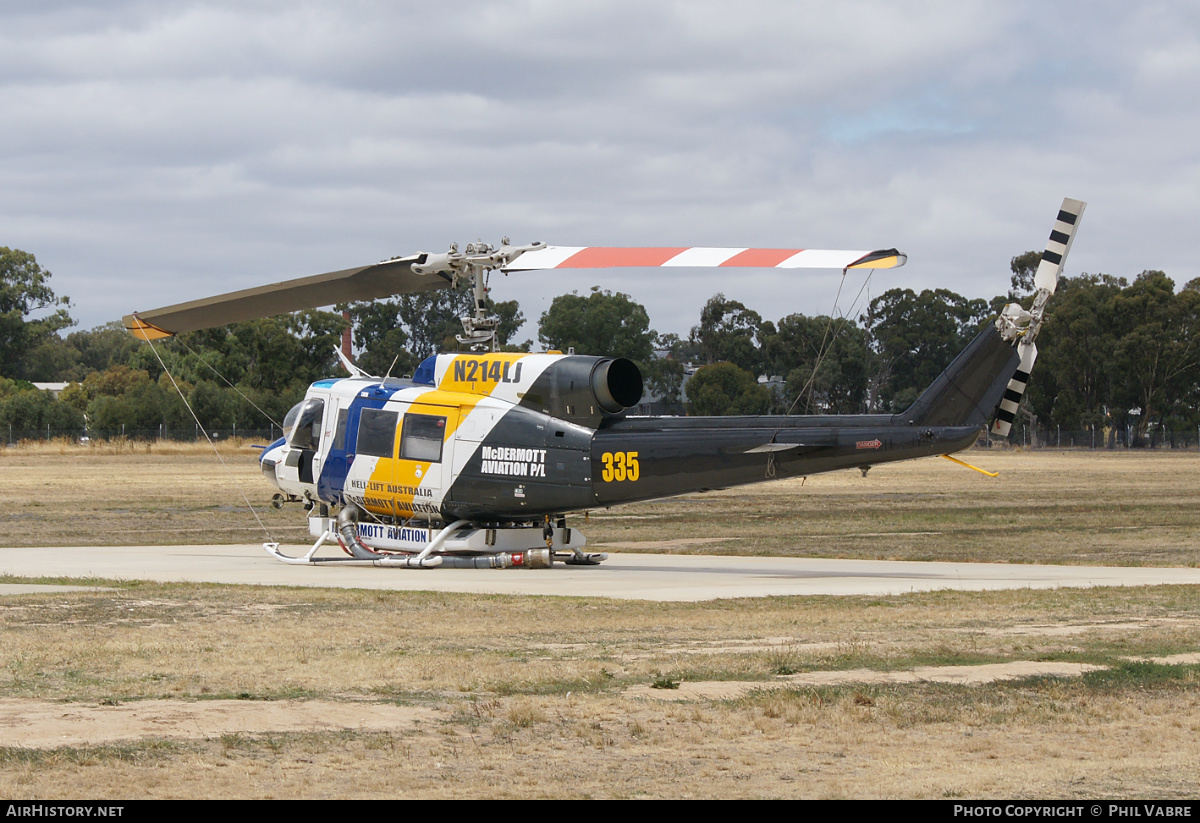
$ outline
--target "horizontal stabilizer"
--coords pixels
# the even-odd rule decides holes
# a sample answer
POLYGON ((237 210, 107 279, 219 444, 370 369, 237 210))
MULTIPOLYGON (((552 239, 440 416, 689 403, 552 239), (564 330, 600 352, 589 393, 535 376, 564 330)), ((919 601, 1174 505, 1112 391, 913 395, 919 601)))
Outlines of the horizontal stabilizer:
POLYGON ((505 267, 504 271, 521 271, 563 268, 662 267, 750 267, 843 269, 858 268, 892 268, 904 265, 908 257, 895 249, 871 251, 855 250, 775 249, 680 247, 625 248, 548 246, 539 250, 527 252, 505 267))
POLYGON ((742 452, 748 454, 755 453, 773 453, 802 447, 805 444, 799 443, 783 443, 772 442, 746 449, 742 452))

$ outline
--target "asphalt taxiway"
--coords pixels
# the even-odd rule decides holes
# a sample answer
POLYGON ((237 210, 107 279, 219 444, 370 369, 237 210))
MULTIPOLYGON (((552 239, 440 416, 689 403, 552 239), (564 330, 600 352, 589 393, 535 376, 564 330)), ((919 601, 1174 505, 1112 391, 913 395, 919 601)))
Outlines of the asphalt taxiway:
MULTIPOLYGON (((696 601, 726 598, 803 595, 886 595, 947 589, 976 591, 1005 589, 1176 584, 1200 584, 1200 568, 1113 567, 678 555, 616 553, 600 566, 502 570, 440 569, 417 570, 346 565, 294 566, 275 561, 260 545, 157 546, 0 548, 0 574, 24 577, 85 578, 264 585, 436 591, 468 593, 604 597, 659 601, 696 601)), ((303 554, 304 547, 283 547, 287 554, 303 554)), ((0 594, 18 593, 15 586, 0 586, 0 594)))

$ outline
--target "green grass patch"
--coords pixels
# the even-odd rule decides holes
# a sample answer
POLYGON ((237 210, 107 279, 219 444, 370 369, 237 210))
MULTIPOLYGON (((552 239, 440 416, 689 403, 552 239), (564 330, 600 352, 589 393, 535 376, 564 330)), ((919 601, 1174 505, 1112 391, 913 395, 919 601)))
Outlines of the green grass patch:
POLYGON ((1082 680, 1088 688, 1107 692, 1172 688, 1200 688, 1200 665, 1175 665, 1163 664, 1146 661, 1120 661, 1108 668, 1089 672, 1083 675, 1082 680))
POLYGON ((145 581, 131 580, 117 580, 104 578, 48 576, 33 577, 7 574, 0 574, 0 584, 48 585, 63 586, 102 587, 108 589, 136 589, 146 584, 145 581))
POLYGON ((86 765, 118 762, 135 763, 145 763, 156 760, 168 760, 190 750, 190 746, 177 741, 155 738, 147 738, 134 742, 95 746, 63 746, 50 749, 40 749, 21 747, 0 747, 0 766, 16 766, 51 767, 67 764, 86 765))

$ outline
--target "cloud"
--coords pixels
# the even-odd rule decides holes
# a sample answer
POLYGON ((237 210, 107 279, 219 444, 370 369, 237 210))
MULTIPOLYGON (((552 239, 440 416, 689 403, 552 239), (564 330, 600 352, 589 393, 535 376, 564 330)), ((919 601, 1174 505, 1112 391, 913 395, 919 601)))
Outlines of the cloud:
MULTIPOLYGON (((897 246, 910 254, 909 267, 875 276, 873 294, 893 285, 949 288, 975 298, 1006 291, 1009 257, 1041 245, 1062 195, 1091 202, 1068 269, 1129 274, 1160 267, 1181 283, 1200 275, 1187 243, 1198 204, 1198 13, 1169 4, 908 3, 684 2, 246 3, 131 3, 7 2, 0 14, 0 243, 36 253, 86 328, 142 308, 480 238, 579 245, 700 245, 857 248, 897 246)), ((656 329, 686 334, 707 297, 720 290, 774 320, 790 312, 829 312, 839 273, 617 271, 513 275, 496 283, 499 299, 518 299, 533 320, 556 294, 600 284, 645 303, 656 329)))

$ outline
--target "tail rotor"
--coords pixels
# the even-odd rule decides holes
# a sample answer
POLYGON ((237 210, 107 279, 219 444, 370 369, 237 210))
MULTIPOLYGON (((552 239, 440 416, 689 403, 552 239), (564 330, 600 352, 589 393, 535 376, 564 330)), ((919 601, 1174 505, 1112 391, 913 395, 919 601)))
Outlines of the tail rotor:
POLYGON ((1064 198, 1034 278, 1035 296, 1031 308, 1027 311, 1018 304, 1013 303, 1006 306, 997 322, 997 328, 1004 338, 1014 343, 1018 351, 1020 362, 1016 372, 1010 380, 997 410, 991 433, 998 437, 1005 437, 1010 433, 1020 402, 1027 387, 1030 373, 1037 356, 1035 340, 1043 322, 1045 306, 1054 293, 1086 204, 1082 201, 1064 198))

